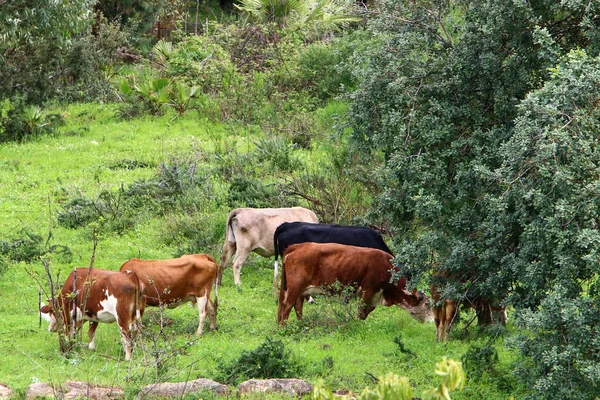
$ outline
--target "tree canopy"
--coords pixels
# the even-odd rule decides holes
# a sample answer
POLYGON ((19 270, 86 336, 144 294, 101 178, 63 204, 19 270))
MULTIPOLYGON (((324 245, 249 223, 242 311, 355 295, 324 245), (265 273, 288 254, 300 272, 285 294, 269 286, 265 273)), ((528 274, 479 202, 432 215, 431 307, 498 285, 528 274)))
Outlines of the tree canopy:
MULTIPOLYGON (((353 98, 352 121, 355 144, 364 149, 382 149, 386 160, 376 174, 382 191, 378 210, 390 220, 394 231, 398 265, 417 279, 428 277, 434 267, 445 271, 453 279, 445 284, 445 296, 468 300, 481 297, 514 305, 518 315, 529 313, 549 314, 548 300, 559 296, 573 308, 598 306, 595 293, 599 259, 599 212, 598 93, 598 2, 557 2, 547 1, 506 3, 490 1, 416 2, 383 1, 380 15, 371 22, 371 29, 378 34, 381 45, 369 54, 370 63, 353 98)), ((579 371, 579 378, 564 394, 580 391, 579 398, 591 398, 596 394, 598 371, 579 359, 597 362, 598 346, 588 341, 557 364, 579 371)), ((520 375, 530 383, 544 385, 548 398, 554 396, 564 382, 543 376, 551 364, 540 365, 520 375)), ((552 339, 567 347, 574 332, 563 321, 547 320, 543 328, 568 330, 564 339, 552 339)), ((521 348, 533 365, 540 360, 542 347, 521 348)), ((585 325, 590 332, 596 320, 582 316, 577 327, 585 325)), ((534 328, 533 318, 522 318, 517 321, 525 328, 534 328)))

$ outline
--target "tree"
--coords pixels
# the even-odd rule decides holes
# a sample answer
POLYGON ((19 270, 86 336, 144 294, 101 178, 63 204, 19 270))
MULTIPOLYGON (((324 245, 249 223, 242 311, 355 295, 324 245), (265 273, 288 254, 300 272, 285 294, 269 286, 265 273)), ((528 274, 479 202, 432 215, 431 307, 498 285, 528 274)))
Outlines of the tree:
POLYGON ((600 264, 600 144, 598 134, 600 130, 600 57, 592 58, 583 51, 576 50, 569 53, 556 68, 551 69, 551 77, 544 86, 528 95, 521 103, 513 135, 502 148, 504 163, 497 173, 505 192, 497 200, 503 206, 495 211, 499 219, 509 212, 516 221, 515 237, 518 247, 509 255, 502 271, 503 276, 513 281, 513 302, 523 310, 517 321, 519 326, 534 331, 534 336, 521 335, 515 343, 525 358, 520 363, 519 376, 547 398, 591 399, 600 396, 600 343, 595 339, 600 321, 600 264))
MULTIPOLYGON (((9 97, 16 93, 31 91, 40 92, 50 85, 55 74, 57 65, 56 56, 62 49, 90 23, 92 16, 92 6, 96 0, 53 1, 49 0, 0 0, 0 98, 9 97)), ((40 97, 38 92, 31 97, 40 97)))
POLYGON ((598 183, 597 122, 598 88, 595 78, 599 65, 588 57, 598 56, 598 1, 585 3, 544 1, 507 3, 490 1, 402 2, 384 0, 369 27, 380 39, 380 45, 368 54, 370 64, 361 76, 362 84, 353 96, 351 114, 354 144, 364 152, 376 150, 385 153, 384 163, 375 171, 381 190, 377 211, 392 223, 397 265, 413 277, 413 283, 428 278, 434 265, 446 271, 453 279, 446 283, 445 296, 468 299, 478 297, 513 303, 522 328, 532 329, 530 347, 520 349, 532 367, 526 382, 543 382, 533 388, 537 397, 551 397, 572 373, 574 383, 568 387, 582 399, 597 396, 598 372, 593 363, 600 345, 594 342, 593 316, 581 307, 598 307, 595 280, 598 272, 598 183), (569 353, 557 353, 555 359, 541 357, 544 346, 560 351, 543 331, 548 328, 569 353), (549 306, 556 297, 569 304, 568 313, 552 319, 554 308, 549 306), (586 48, 587 55, 570 56, 571 60, 554 69, 564 55, 577 48, 586 48), (565 378, 548 383, 541 378, 555 367, 565 378), (570 317, 588 333, 587 339, 567 328, 570 317), (546 320, 535 326, 535 315, 546 320))

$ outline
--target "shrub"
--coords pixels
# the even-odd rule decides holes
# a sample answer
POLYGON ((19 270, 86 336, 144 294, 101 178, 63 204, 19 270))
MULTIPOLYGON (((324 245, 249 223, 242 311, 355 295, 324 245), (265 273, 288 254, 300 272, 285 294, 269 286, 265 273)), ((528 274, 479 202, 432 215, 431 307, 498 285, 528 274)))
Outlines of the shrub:
POLYGON ((259 140, 255 142, 256 148, 255 153, 259 162, 264 163, 269 163, 273 170, 287 171, 291 171, 299 167, 299 161, 292 156, 293 145, 287 143, 283 138, 276 136, 270 136, 270 137, 259 140))
POLYGON ((199 86, 203 93, 214 94, 222 90, 236 73, 231 61, 230 55, 219 45, 214 43, 207 37, 193 35, 186 37, 180 42, 173 46, 163 41, 157 43, 153 49, 161 76, 168 77, 179 77, 187 86, 199 86))
POLYGON ((498 353, 495 347, 490 344, 487 344, 483 346, 471 345, 465 354, 461 358, 461 360, 469 377, 477 379, 481 377, 486 372, 494 371, 495 366, 499 363, 498 353))
POLYGON ((225 235, 224 229, 225 223, 225 219, 216 218, 212 215, 197 212, 189 214, 178 214, 170 216, 166 216, 159 233, 161 241, 169 246, 174 246, 176 249, 177 256, 202 252, 212 253, 220 249, 215 248, 215 243, 219 243, 225 235))
POLYGON ((283 342, 267 337, 265 341, 258 347, 251 351, 243 351, 239 358, 227 364, 223 362, 220 367, 221 371, 218 380, 225 383, 236 385, 245 380, 253 378, 288 378, 297 377, 301 372, 302 368, 300 364, 292 358, 291 351, 286 349, 283 342))
POLYGON ((278 195, 272 184, 266 184, 258 179, 252 179, 244 177, 236 177, 231 182, 227 199, 227 204, 232 208, 243 206, 256 208, 273 207, 278 195))
POLYGON ((115 191, 104 191, 94 200, 79 198, 74 199, 66 203, 58 214, 58 221, 60 225, 69 228, 78 228, 86 226, 95 221, 99 222, 105 231, 121 233, 131 228, 145 215, 159 215, 179 211, 192 213, 202 208, 203 203, 211 199, 212 188, 208 182, 209 175, 197 172, 197 161, 182 160, 160 164, 156 175, 149 179, 136 181, 128 187, 121 187, 115 191))
POLYGON ((72 253, 68 246, 62 245, 50 245, 51 233, 46 241, 41 235, 22 229, 17 236, 7 241, 0 239, 0 262, 2 258, 6 264, 7 261, 14 262, 23 262, 30 263, 35 261, 39 261, 40 257, 48 253, 56 254, 61 260, 67 263, 71 262, 72 258, 72 253))
POLYGON ((21 141, 42 135, 53 134, 57 127, 61 126, 64 122, 63 118, 60 114, 48 113, 40 107, 36 105, 27 105, 22 97, 6 98, 0 102, 0 143, 12 141, 21 141))

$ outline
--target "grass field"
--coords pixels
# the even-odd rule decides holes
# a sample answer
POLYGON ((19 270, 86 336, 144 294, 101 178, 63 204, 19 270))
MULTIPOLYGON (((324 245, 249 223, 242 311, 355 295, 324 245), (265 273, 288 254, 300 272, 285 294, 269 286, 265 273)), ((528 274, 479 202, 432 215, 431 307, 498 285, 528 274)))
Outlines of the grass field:
MULTIPOLYGON (((353 319, 351 306, 334 299, 319 298, 317 305, 305 305, 305 320, 299 323, 292 314, 288 326, 282 329, 276 325, 277 306, 272 296, 272 260, 252 255, 242 270, 242 289, 233 288, 231 268, 225 270, 223 286, 219 291, 218 330, 198 338, 193 335, 197 326, 197 313, 190 305, 164 312, 169 322, 161 334, 155 324, 161 312, 148 308, 144 321, 147 332, 135 349, 132 362, 125 362, 116 325, 100 325, 96 337, 97 352, 87 350, 87 334, 81 341, 81 348, 66 357, 60 353, 57 338, 38 317, 38 284, 34 278, 44 272, 41 262, 11 264, 0 279, 0 354, 4 355, 0 368, 0 383, 7 385, 21 397, 30 383, 74 380, 125 388, 127 395, 133 397, 142 386, 160 381, 179 382, 203 377, 217 379, 224 364, 234 362, 242 352, 254 349, 268 338, 282 341, 302 370, 299 377, 313 383, 322 378, 331 389, 359 391, 367 385, 374 386, 374 378, 391 371, 408 378, 417 393, 438 383, 434 371, 435 363, 445 357, 457 360, 474 344, 483 344, 489 336, 478 337, 473 326, 464 334, 459 334, 464 324, 458 324, 454 339, 448 345, 436 342, 434 324, 419 324, 398 308, 379 307, 364 321, 353 319)), ((75 105, 65 112, 67 124, 57 136, 45 137, 28 142, 0 145, 0 240, 9 240, 28 231, 46 237, 52 231, 51 243, 68 246, 73 254, 73 260, 65 264, 60 257, 51 256, 51 269, 64 279, 73 267, 89 265, 93 244, 89 229, 67 229, 57 225, 56 216, 62 204, 76 196, 93 197, 105 190, 112 190, 152 176, 159 164, 177 156, 194 156, 205 162, 219 162, 212 154, 232 152, 243 154, 253 148, 254 142, 262 137, 259 131, 210 124, 192 114, 174 120, 169 116, 123 121, 113 117, 113 106, 75 105), (126 160, 139 162, 140 168, 118 168, 126 160)), ((95 267, 115 270, 131 257, 151 259, 172 258, 177 251, 177 245, 166 245, 159 237, 167 229, 163 218, 146 218, 122 234, 101 235, 95 256, 95 267)), ((516 390, 504 371, 513 356, 503 348, 501 340, 496 343, 500 358, 497 369, 477 380, 470 380, 463 391, 452 395, 456 399, 505 399, 516 390)), ((228 207, 225 202, 226 188, 222 182, 213 181, 213 202, 203 214, 215 227, 209 236, 222 231, 222 236, 195 250, 219 259, 228 207)), ((319 160, 318 145, 311 150, 298 150, 298 158, 319 160)))

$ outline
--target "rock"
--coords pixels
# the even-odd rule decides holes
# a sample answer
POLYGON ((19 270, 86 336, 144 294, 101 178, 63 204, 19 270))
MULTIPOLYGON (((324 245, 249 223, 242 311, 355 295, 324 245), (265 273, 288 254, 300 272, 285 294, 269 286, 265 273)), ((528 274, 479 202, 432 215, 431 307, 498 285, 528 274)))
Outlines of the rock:
POLYGON ((299 396, 309 394, 312 390, 312 385, 300 379, 268 379, 264 380, 252 379, 241 383, 238 387, 239 394, 245 394, 255 392, 282 392, 299 396))
POLYGON ((7 399, 11 397, 12 395, 12 390, 7 387, 7 386, 0 384, 0 399, 7 399))
POLYGON ((227 386, 209 379, 203 378, 187 382, 171 383, 159 383, 145 386, 138 395, 138 398, 167 397, 182 397, 186 394, 199 392, 203 390, 207 390, 220 395, 226 395, 230 394, 230 390, 227 386))
POLYGON ((121 388, 113 387, 105 387, 93 385, 83 382, 73 382, 69 381, 61 386, 55 386, 45 383, 37 383, 30 385, 27 391, 27 399, 43 398, 43 397, 71 399, 84 398, 100 400, 120 399, 124 397, 124 392, 121 388))

